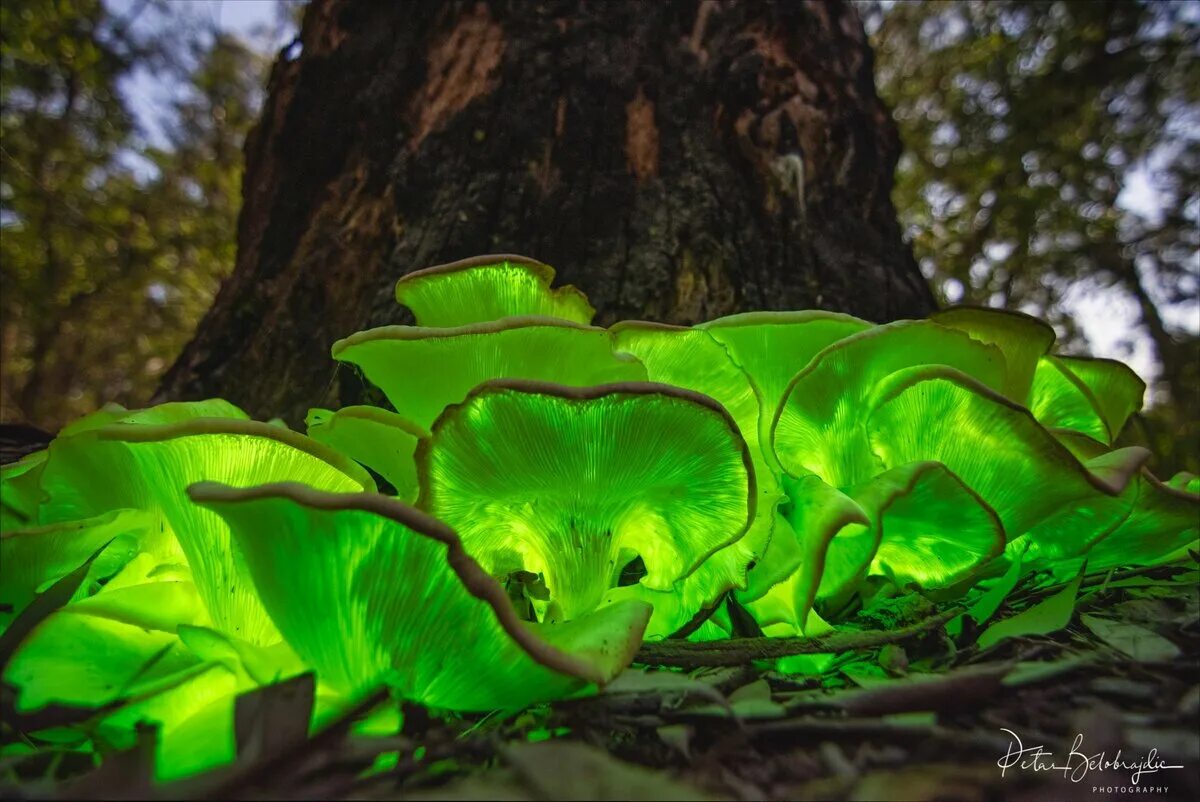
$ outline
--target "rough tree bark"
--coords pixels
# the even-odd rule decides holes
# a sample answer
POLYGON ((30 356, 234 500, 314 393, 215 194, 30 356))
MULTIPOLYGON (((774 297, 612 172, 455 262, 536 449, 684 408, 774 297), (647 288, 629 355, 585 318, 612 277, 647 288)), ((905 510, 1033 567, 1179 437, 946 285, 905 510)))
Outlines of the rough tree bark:
POLYGON ((410 321, 392 298, 393 282, 405 272, 481 253, 518 252, 546 261, 589 295, 602 325, 625 317, 691 323, 746 309, 820 308, 846 311, 876 321, 926 314, 934 302, 901 236, 889 195, 900 141, 873 85, 871 53, 854 9, 843 3, 657 2, 446 2, 380 3, 316 0, 307 9, 299 39, 274 66, 262 120, 249 139, 236 269, 154 400, 224 396, 260 417, 279 414, 296 424, 310 405, 353 403, 364 391, 349 369, 338 370, 328 355, 332 341, 367 326, 410 321))

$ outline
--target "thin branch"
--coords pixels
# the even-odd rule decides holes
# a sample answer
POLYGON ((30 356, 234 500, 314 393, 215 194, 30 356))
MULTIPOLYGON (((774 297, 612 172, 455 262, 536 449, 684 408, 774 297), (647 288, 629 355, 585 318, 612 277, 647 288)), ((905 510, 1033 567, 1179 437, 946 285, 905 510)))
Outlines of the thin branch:
POLYGON ((661 665, 691 668, 703 666, 732 666, 746 664, 759 659, 770 659, 803 654, 834 653, 872 648, 905 640, 936 629, 963 612, 963 608, 954 607, 911 626, 889 631, 837 632, 815 638, 739 638, 721 641, 701 642, 670 640, 644 644, 635 656, 635 662, 652 665, 661 665))

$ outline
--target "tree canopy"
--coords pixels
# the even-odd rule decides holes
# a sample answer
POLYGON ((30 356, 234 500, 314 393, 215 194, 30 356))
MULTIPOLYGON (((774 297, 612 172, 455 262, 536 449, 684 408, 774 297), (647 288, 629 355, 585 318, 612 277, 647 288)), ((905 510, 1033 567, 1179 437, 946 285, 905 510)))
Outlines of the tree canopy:
POLYGON ((141 3, 122 16, 97 0, 48 3, 12 2, 0 9, 0 127, 3 173, 0 182, 0 261, 3 375, 0 379, 0 405, 5 419, 25 419, 50 428, 108 401, 144 401, 188 337, 233 261, 242 164, 241 141, 256 117, 266 60, 246 44, 159 3, 141 3), (172 96, 156 136, 144 130, 133 110, 128 82, 137 79, 152 81, 172 96), (151 31, 138 23, 155 14, 151 31))
MULTIPOLYGON (((1150 408, 1127 437, 1152 441, 1164 472, 1200 468, 1200 415, 1187 406, 1200 396, 1199 346, 1200 148, 1200 70, 1194 5, 1128 2, 860 2, 876 55, 877 84, 893 110, 905 144, 893 198, 920 265, 941 300, 1022 309, 1050 319, 1067 346, 1085 347, 1080 299, 1122 297, 1136 312, 1136 332, 1161 368, 1151 387, 1150 408)), ((181 348, 234 262, 244 137, 256 117, 269 54, 159 0, 136 3, 120 13, 100 0, 43 3, 15 0, 0 8, 0 135, 0 275, 5 289, 0 301, 0 418, 54 427, 106 401, 142 403, 181 348), (149 85, 170 95, 153 136, 134 109, 149 85)))
POLYGON ((1076 301, 1081 294, 1112 293, 1131 298, 1160 367, 1149 433, 1166 463, 1182 468, 1200 449, 1193 405, 1200 389, 1195 357, 1200 326, 1198 257, 1200 201, 1200 63, 1195 57, 1200 36, 1194 7, 1184 3, 1102 2, 916 2, 866 7, 874 29, 879 89, 893 109, 906 148, 897 173, 895 201, 920 264, 943 301, 1017 308, 1048 318, 1068 338, 1083 346, 1076 301), (1137 205, 1126 193, 1147 175, 1156 201, 1137 205))

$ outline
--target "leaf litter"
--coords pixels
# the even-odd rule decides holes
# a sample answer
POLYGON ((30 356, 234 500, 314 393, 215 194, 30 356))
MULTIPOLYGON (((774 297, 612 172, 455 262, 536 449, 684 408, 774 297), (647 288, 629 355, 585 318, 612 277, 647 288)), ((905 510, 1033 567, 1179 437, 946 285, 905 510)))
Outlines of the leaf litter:
POLYGON ((131 751, 94 768, 65 746, 58 761, 20 749, 21 738, 5 720, 0 766, 0 790, 7 798, 19 783, 24 797, 443 799, 1055 799, 1072 796, 1080 788, 1054 773, 1000 771, 996 763, 1010 746, 1006 729, 1065 754, 1079 732, 1093 745, 1140 756, 1150 749, 1186 769, 1170 773, 1168 799, 1200 796, 1200 741, 1195 734, 1200 705, 1195 656, 1200 653, 1200 596, 1194 567, 1177 564, 1098 578, 1081 574, 1048 590, 1017 570, 971 592, 964 612, 915 595, 873 600, 851 622, 850 643, 867 644, 837 652, 816 675, 780 671, 792 659, 748 659, 739 664, 685 669, 636 664, 599 694, 506 713, 456 716, 405 704, 402 733, 387 738, 356 735, 354 723, 393 701, 381 692, 311 736, 305 726, 313 701, 310 675, 248 693, 237 705, 239 760, 229 767, 165 786, 152 784, 146 732, 131 751), (898 629, 908 633, 897 641, 870 637, 898 629))

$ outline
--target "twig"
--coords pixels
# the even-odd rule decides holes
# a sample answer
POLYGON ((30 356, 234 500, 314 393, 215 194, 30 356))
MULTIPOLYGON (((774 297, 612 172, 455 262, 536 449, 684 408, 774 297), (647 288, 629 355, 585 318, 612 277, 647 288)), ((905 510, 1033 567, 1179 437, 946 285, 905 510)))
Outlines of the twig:
POLYGON ((963 612, 963 607, 954 607, 910 626, 890 631, 839 632, 813 638, 740 638, 721 641, 699 642, 668 640, 643 644, 634 659, 638 663, 692 668, 704 666, 733 666, 747 664, 754 660, 769 659, 805 654, 833 653, 872 648, 905 640, 937 628, 963 612))

